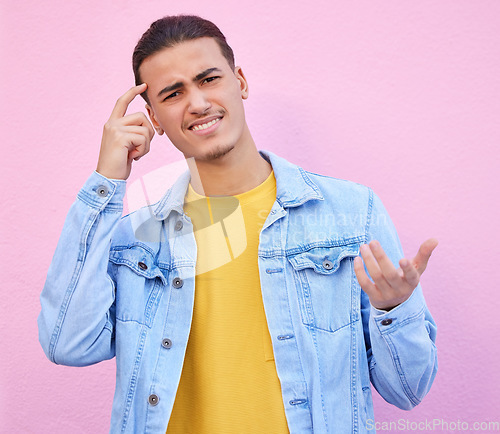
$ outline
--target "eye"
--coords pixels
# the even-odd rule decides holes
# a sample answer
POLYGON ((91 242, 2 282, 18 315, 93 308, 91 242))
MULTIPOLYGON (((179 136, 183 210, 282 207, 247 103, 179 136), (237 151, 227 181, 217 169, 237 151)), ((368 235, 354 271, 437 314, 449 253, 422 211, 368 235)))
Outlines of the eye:
POLYGON ((177 92, 174 92, 170 94, 161 101, 165 101, 174 97, 178 95, 180 93, 176 91, 177 92))
POLYGON ((210 76, 212 77, 208 77, 203 80, 203 83, 209 83, 215 80, 221 78, 218 76, 210 76))

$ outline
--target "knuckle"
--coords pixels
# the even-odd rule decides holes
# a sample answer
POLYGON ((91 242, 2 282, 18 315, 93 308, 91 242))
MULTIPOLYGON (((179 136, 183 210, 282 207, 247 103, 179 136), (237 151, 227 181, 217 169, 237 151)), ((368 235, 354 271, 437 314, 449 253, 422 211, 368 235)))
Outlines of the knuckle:
POLYGON ((122 104, 127 97, 127 93, 126 93, 122 95, 116 100, 116 104, 118 105, 122 104))
POLYGON ((117 123, 111 120, 104 124, 104 130, 108 132, 115 132, 117 129, 117 123))
POLYGON ((385 258, 385 254, 381 249, 377 248, 373 248, 372 251, 373 256, 378 260, 384 259, 385 258))

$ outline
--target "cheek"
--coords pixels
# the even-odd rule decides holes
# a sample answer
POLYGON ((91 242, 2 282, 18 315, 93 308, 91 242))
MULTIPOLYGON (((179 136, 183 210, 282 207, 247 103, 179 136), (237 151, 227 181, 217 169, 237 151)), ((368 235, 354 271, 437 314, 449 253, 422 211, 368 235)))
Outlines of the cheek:
POLYGON ((244 109, 243 106, 243 101, 240 90, 237 88, 238 89, 233 89, 227 96, 227 101, 230 101, 230 107, 233 114, 238 114, 242 113, 244 109))
POLYGON ((161 117, 159 118, 159 122, 162 127, 165 131, 174 131, 179 128, 182 124, 182 116, 178 116, 180 115, 174 111, 170 111, 167 113, 162 113, 161 117))

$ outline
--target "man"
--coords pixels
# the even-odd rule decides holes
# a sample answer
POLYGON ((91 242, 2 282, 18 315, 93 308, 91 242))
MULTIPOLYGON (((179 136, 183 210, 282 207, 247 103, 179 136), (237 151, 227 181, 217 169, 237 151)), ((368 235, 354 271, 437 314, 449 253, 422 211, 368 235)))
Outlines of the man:
POLYGON ((97 169, 84 185, 70 211, 41 296, 42 311, 39 318, 40 341, 48 357, 55 363, 83 366, 116 356, 117 379, 110 432, 171 433, 327 433, 369 432, 373 415, 370 381, 387 401, 407 410, 417 405, 429 390, 437 369, 435 341, 436 328, 423 297, 418 281, 437 242, 426 240, 413 260, 403 259, 398 237, 380 200, 367 187, 306 172, 270 152, 258 151, 245 120, 243 102, 248 96, 248 84, 241 67, 235 66, 233 54, 220 30, 212 23, 195 16, 175 16, 157 20, 143 36, 134 50, 133 63, 137 85, 120 97, 104 129, 97 169), (181 177, 158 203, 121 218, 122 201, 132 162, 147 154, 154 132, 165 134, 187 159, 190 171, 181 177), (128 104, 140 93, 145 99, 150 121, 141 113, 126 115, 128 104))

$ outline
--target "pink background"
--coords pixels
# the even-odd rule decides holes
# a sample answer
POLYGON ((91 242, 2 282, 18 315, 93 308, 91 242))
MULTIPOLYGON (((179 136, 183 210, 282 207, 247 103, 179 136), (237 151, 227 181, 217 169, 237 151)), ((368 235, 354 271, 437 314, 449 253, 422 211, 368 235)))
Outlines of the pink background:
MULTIPOLYGON (((259 148, 269 149, 312 171, 370 185, 378 193, 392 216, 407 254, 412 257, 423 240, 433 235, 441 241, 422 280, 428 304, 438 324, 439 372, 429 396, 412 412, 401 411, 374 397, 377 421, 500 421, 499 382, 498 221, 499 184, 493 170, 499 166, 500 126, 500 4, 497 0, 341 1, 277 1, 229 2, 98 0, 79 2, 2 1, 1 6, 1 103, 2 145, 0 231, 2 301, 0 319, 1 433, 107 433, 114 387, 114 360, 83 369, 52 365, 45 357, 38 343, 36 319, 40 308, 38 298, 69 206, 96 164, 102 129, 118 96, 133 85, 130 57, 135 43, 152 21, 166 14, 196 13, 216 22, 225 33, 250 84, 250 97, 246 104, 248 122, 259 148)), ((131 181, 159 167, 180 160, 182 156, 163 138, 155 137, 150 155, 134 165, 131 181)), ((132 110, 142 109, 143 101, 136 101, 132 110)))

